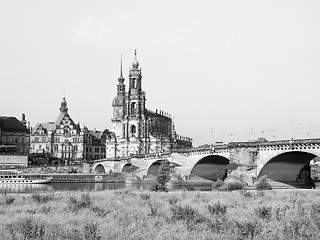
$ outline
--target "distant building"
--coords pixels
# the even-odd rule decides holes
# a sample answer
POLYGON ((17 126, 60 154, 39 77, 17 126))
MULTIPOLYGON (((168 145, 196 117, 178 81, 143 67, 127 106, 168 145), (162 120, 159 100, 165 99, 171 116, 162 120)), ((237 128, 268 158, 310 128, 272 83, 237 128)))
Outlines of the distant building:
POLYGON ((67 103, 65 98, 62 99, 59 116, 55 122, 41 123, 36 124, 31 134, 31 143, 30 152, 31 154, 44 155, 51 157, 60 159, 70 163, 75 162, 80 162, 84 159, 95 159, 95 157, 99 156, 99 158, 104 155, 98 154, 92 155, 92 150, 97 151, 95 147, 99 148, 99 153, 105 151, 104 138, 86 128, 82 129, 80 127, 80 123, 76 124, 70 116, 68 112, 67 103))
POLYGON ((23 113, 21 122, 15 117, 0 116, 0 154, 11 154, 24 155, 28 155, 29 151, 30 137, 30 132, 26 125, 25 115, 23 113))
POLYGON ((119 157, 125 157, 138 155, 155 154, 172 151, 173 149, 192 148, 192 139, 187 137, 177 136, 171 115, 161 110, 151 111, 146 108, 146 94, 142 89, 142 72, 137 59, 137 55, 135 51, 132 67, 129 71, 129 86, 127 92, 122 71, 122 60, 121 63, 120 76, 118 80, 117 91, 117 95, 113 100, 112 105, 113 109, 112 126, 112 133, 106 144, 107 150, 106 155, 108 158, 119 157))
POLYGON ((84 133, 84 144, 85 146, 84 151, 84 155, 86 160, 101 159, 106 158, 106 139, 109 138, 110 134, 108 130, 103 131, 91 130, 85 127, 83 131, 84 133))

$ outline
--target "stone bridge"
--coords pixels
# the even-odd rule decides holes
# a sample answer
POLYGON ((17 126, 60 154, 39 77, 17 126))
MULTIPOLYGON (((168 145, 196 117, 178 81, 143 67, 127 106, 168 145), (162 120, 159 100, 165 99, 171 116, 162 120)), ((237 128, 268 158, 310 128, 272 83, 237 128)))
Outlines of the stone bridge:
POLYGON ((211 148, 196 148, 188 149, 155 155, 151 155, 140 157, 109 159, 96 160, 92 166, 92 171, 101 172, 133 172, 139 177, 143 179, 148 176, 157 175, 161 161, 166 160, 174 164, 176 174, 185 180, 193 176, 198 176, 210 180, 224 179, 227 175, 227 173, 235 169, 240 166, 244 169, 251 169, 252 177, 258 177, 263 175, 267 175, 271 179, 282 182, 297 182, 302 183, 310 178, 310 161, 320 156, 320 139, 303 139, 299 140, 270 141, 266 142, 232 142, 227 144, 215 145, 211 148))

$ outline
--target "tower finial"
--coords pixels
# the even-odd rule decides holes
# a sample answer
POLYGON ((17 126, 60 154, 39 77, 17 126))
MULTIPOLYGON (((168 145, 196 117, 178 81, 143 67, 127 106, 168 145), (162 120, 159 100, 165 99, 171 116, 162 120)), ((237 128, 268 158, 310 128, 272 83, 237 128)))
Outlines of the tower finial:
POLYGON ((132 64, 132 67, 136 69, 137 67, 138 69, 139 63, 137 60, 137 52, 135 48, 134 55, 134 60, 132 64))
POLYGON ((120 73, 120 77, 123 77, 122 66, 122 53, 121 56, 121 66, 120 73))

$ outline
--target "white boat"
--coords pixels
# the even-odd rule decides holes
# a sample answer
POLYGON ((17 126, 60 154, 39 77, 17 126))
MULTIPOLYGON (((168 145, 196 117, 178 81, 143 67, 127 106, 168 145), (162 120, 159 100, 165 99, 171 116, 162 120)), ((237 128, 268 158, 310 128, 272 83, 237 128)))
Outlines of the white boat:
POLYGON ((46 177, 39 175, 24 174, 20 171, 14 170, 0 170, 0 184, 42 184, 49 183, 53 180, 52 179, 51 177, 46 177))

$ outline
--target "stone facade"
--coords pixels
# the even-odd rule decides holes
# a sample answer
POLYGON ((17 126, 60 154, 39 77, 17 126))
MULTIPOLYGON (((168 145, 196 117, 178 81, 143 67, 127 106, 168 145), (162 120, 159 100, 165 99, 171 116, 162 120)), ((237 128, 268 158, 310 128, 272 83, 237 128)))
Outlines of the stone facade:
POLYGON ((137 59, 137 55, 135 51, 133 64, 129 71, 129 84, 127 92, 122 71, 122 60, 121 65, 120 76, 118 80, 117 91, 117 95, 113 100, 112 105, 113 109, 112 126, 112 133, 106 144, 107 151, 105 155, 109 158, 140 156, 151 154, 159 154, 165 152, 169 152, 176 148, 188 148, 192 147, 192 138, 183 137, 177 136, 171 115, 162 111, 151 111, 146 108, 146 94, 142 87, 142 72, 137 59))
POLYGON ((105 138, 105 134, 98 131, 92 131, 85 127, 82 130, 79 123, 77 124, 73 121, 68 112, 67 103, 65 98, 62 99, 59 116, 55 122, 39 123, 33 128, 31 135, 31 142, 30 153, 32 154, 45 155, 51 157, 60 159, 70 163, 75 162, 82 162, 84 158, 86 160, 105 157, 105 138))
POLYGON ((26 125, 25 115, 23 113, 21 121, 14 117, 10 117, 0 116, 0 154, 9 154, 24 155, 28 155, 29 151, 30 141, 30 132, 26 125))

